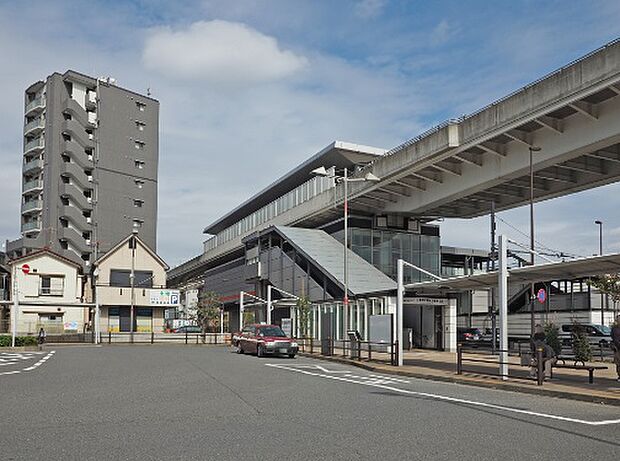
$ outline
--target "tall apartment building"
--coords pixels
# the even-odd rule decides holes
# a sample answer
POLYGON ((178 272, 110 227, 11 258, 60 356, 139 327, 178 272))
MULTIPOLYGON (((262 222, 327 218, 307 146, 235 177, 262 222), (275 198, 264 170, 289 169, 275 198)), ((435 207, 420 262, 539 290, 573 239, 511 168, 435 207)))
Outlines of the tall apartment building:
POLYGON ((25 92, 24 137, 21 208, 21 238, 7 243, 7 253, 12 257, 24 255, 38 248, 48 247, 54 251, 87 266, 93 262, 95 249, 102 255, 135 229, 139 231, 140 238, 155 251, 156 245, 159 101, 117 86, 114 79, 96 79, 70 70, 63 74, 55 73, 29 86, 25 92))

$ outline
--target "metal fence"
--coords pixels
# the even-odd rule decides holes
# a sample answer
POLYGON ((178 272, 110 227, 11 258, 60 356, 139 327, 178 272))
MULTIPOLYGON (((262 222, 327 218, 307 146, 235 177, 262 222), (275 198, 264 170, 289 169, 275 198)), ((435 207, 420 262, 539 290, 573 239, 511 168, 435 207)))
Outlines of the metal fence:
POLYGON ((336 340, 332 338, 324 339, 304 338, 297 340, 300 352, 312 355, 319 355, 346 358, 359 361, 373 361, 387 363, 396 366, 398 363, 398 350, 397 343, 374 342, 368 341, 336 340))
POLYGON ((110 332, 106 335, 102 335, 102 343, 111 344, 161 344, 163 343, 195 345, 226 345, 231 343, 231 335, 228 333, 139 333, 136 332, 132 333, 125 332, 119 333, 112 333, 110 332))
POLYGON ((465 348, 462 344, 457 344, 457 356, 456 371, 458 375, 465 373, 479 375, 530 381, 536 381, 538 385, 542 385, 545 377, 545 368, 544 349, 538 348, 534 354, 528 349, 528 354, 523 354, 519 353, 514 350, 506 350, 496 349, 497 354, 506 352, 508 357, 518 355, 527 359, 527 363, 522 362, 519 364, 514 361, 501 361, 501 355, 495 355, 480 349, 465 348), (508 370, 514 370, 505 374, 500 372, 501 365, 509 365, 508 370), (519 365, 528 367, 535 372, 524 373, 522 368, 518 368, 514 371, 519 365))

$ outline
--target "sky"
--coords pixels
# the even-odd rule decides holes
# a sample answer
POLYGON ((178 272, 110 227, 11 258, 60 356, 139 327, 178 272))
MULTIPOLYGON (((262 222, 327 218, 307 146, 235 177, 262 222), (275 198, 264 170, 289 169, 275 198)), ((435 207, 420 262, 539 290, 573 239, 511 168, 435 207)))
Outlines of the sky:
MULTIPOLYGON (((335 140, 390 149, 444 120, 470 113, 620 36, 620 3, 616 0, 479 1, 349 0, 202 0, 0 1, 0 242, 18 237, 21 175, 24 88, 52 73, 71 69, 93 76, 113 76, 121 86, 144 94, 149 89, 160 102, 160 134, 158 252, 172 267, 202 252, 203 228, 335 140)), ((616 184, 536 204, 536 241, 550 249, 588 256, 598 251, 597 219, 604 221, 604 251, 620 251, 620 187, 616 184)), ((442 245, 489 248, 488 217, 462 222, 441 222, 442 245)), ((500 213, 499 231, 528 242, 529 210, 520 209, 500 213)))

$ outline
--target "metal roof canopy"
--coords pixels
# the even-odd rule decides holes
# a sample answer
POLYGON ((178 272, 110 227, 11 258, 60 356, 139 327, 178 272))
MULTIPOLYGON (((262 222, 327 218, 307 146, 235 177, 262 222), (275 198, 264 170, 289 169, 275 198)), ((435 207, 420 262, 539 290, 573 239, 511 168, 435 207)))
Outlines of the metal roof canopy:
MULTIPOLYGON (((508 283, 529 283, 541 281, 574 279, 609 273, 620 272, 620 253, 581 258, 566 261, 540 264, 511 269, 508 270, 508 283)), ((437 291, 444 293, 452 291, 454 292, 493 288, 498 285, 499 271, 492 271, 486 273, 448 278, 440 280, 421 282, 405 285, 405 290, 422 292, 437 291)))

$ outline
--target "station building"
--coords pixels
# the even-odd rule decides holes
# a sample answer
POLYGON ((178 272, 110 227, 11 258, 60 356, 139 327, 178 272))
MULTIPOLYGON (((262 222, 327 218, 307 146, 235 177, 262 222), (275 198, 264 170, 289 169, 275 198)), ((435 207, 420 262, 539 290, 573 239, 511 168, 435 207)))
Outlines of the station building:
MULTIPOLYGON (((208 236, 201 254, 167 272, 169 286, 179 288, 201 286, 219 294, 224 305, 226 329, 233 332, 244 322, 265 320, 267 291, 309 297, 313 307, 311 334, 317 339, 325 333, 322 317, 328 318, 334 338, 344 338, 348 330, 355 329, 367 340, 369 315, 395 313, 396 261, 401 258, 415 266, 406 268, 403 281, 412 288, 405 293, 403 326, 412 330, 415 346, 452 350, 455 346, 457 326, 490 326, 489 308, 495 304, 487 289, 441 290, 441 282, 432 293, 423 293, 421 283, 438 277, 471 276, 488 270, 493 252, 442 246, 439 224, 442 218, 469 219, 535 203, 620 181, 620 40, 614 41, 467 116, 447 121, 388 151, 344 142, 334 142, 204 229, 208 236), (343 217, 346 200, 349 213, 346 254, 343 217), (344 254, 349 261, 347 278, 344 273, 344 254), (311 176, 317 168, 323 176, 311 176)), ((555 271, 552 278, 536 279, 535 288, 546 288, 548 303, 534 306, 536 321, 554 320, 557 324, 575 318, 588 323, 609 323, 614 313, 586 279, 595 273, 582 269, 578 273, 555 271)), ((530 334, 532 303, 526 283, 509 285, 508 301, 515 333, 530 334)), ((295 332, 294 310, 286 298, 273 310, 272 321, 291 320, 295 332)), ((515 265, 530 263, 513 250, 512 261, 515 265)))

